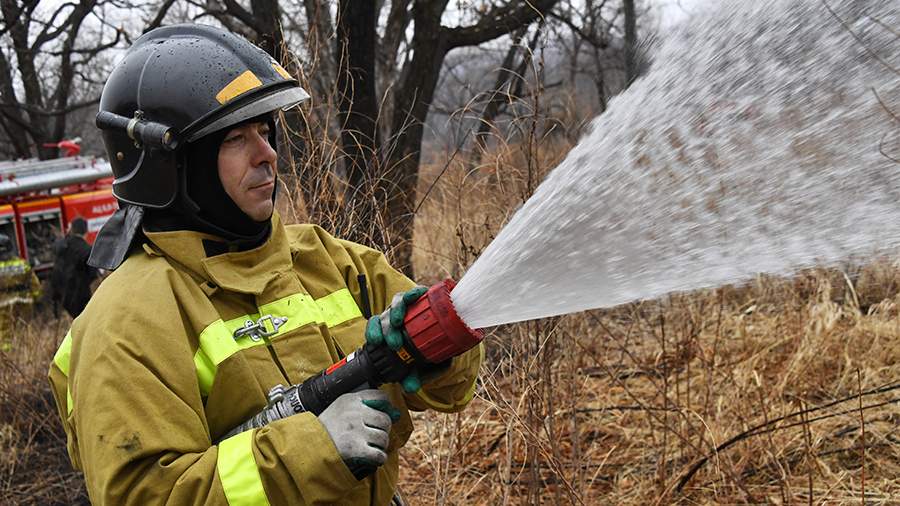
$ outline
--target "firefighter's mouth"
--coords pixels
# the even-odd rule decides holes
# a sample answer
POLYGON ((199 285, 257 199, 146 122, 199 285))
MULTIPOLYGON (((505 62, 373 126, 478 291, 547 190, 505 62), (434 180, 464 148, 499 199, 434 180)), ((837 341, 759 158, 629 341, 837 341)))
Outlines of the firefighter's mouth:
POLYGON ((274 178, 269 180, 265 182, 249 187, 250 190, 266 189, 271 187, 274 186, 274 178))

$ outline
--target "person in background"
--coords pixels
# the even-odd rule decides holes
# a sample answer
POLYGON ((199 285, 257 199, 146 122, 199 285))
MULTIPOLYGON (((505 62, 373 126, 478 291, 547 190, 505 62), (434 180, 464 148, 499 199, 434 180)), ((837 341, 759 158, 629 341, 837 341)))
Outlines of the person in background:
POLYGON ((30 310, 41 294, 40 283, 28 262, 16 255, 15 249, 12 241, 7 235, 0 233, 0 351, 5 352, 11 349, 16 321, 23 311, 30 310))
POLYGON ((87 221, 80 217, 71 220, 68 234, 55 242, 53 248, 55 256, 53 269, 50 278, 50 290, 54 313, 57 317, 61 305, 73 319, 79 316, 91 298, 91 284, 97 275, 97 270, 87 264, 92 249, 85 239, 87 231, 87 221))

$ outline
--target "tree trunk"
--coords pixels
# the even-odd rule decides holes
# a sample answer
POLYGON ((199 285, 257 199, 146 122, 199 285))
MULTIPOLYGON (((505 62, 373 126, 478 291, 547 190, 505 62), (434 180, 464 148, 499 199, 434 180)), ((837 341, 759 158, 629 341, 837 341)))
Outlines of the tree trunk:
POLYGON ((637 66, 636 62, 637 50, 636 15, 635 4, 634 0, 623 0, 624 22, 624 51, 626 79, 626 86, 632 82, 637 76, 637 66))
POLYGON ((377 9, 373 1, 339 0, 337 49, 338 61, 338 106, 346 184, 344 195, 345 208, 354 219, 347 239, 383 249, 387 246, 378 214, 380 210, 379 202, 383 201, 374 190, 381 173, 378 155, 379 137, 377 131, 378 104, 375 75, 377 9))
MULTIPOLYGON (((69 16, 70 26, 67 31, 60 57, 59 74, 59 81, 51 102, 58 111, 63 111, 67 108, 72 90, 72 86, 75 75, 75 70, 72 60, 72 56, 81 26, 84 20, 96 6, 96 0, 81 1, 69 16)), ((60 142, 66 134, 67 113, 54 114, 51 135, 52 142, 60 142)), ((55 158, 59 156, 59 148, 53 148, 55 158)))
POLYGON ((412 244, 414 211, 417 201, 418 174, 424 125, 439 77, 442 63, 447 52, 446 35, 440 24, 441 17, 448 0, 428 2, 417 2, 413 8, 415 31, 412 42, 413 56, 409 63, 397 92, 392 127, 393 136, 386 164, 387 173, 379 185, 387 197, 387 232, 393 246, 394 266, 413 277, 412 244))
POLYGON ((39 158, 44 159, 50 158, 55 150, 51 148, 46 148, 42 145, 48 141, 47 127, 44 123, 45 119, 35 112, 44 109, 44 101, 41 91, 40 80, 34 60, 34 54, 29 44, 28 34, 30 19, 15 2, 4 1, 0 4, 8 29, 8 33, 13 42, 22 88, 25 94, 25 103, 32 107, 27 112, 26 126, 34 144, 39 158))
POLYGON ((15 157, 26 158, 32 155, 27 134, 26 124, 27 120, 24 116, 16 98, 13 82, 12 70, 4 53, 0 50, 0 120, 13 148, 15 157))

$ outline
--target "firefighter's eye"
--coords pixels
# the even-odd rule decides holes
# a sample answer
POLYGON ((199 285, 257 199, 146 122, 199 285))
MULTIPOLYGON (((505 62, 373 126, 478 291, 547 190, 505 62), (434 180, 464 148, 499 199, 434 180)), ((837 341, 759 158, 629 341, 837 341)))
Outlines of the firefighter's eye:
POLYGON ((226 136, 225 141, 224 139, 223 144, 235 144, 241 140, 243 139, 243 134, 237 133, 237 134, 226 136))

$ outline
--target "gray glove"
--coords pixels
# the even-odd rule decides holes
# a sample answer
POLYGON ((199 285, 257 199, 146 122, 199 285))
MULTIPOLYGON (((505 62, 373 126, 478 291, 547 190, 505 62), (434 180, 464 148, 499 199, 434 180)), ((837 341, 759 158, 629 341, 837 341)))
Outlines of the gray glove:
POLYGON ((387 458, 386 450, 389 442, 389 432, 392 422, 399 419, 399 414, 390 403, 385 392, 375 389, 369 389, 341 395, 317 417, 333 441, 339 454, 357 478, 361 478, 360 473, 373 471, 376 466, 383 465, 387 458))

